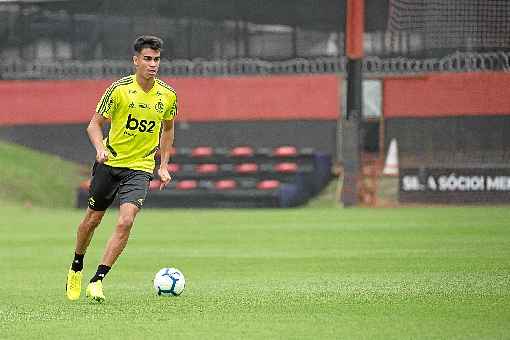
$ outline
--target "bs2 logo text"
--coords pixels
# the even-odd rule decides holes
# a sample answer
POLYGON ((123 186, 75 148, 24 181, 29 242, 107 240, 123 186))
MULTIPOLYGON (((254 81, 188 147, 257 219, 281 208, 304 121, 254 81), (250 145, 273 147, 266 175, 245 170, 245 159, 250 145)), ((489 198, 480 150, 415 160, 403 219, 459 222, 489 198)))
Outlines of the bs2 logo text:
POLYGON ((142 119, 140 121, 134 117, 130 114, 129 113, 128 118, 126 124, 126 129, 133 130, 137 130, 141 132, 145 132, 152 133, 154 132, 155 122, 156 121, 142 119))

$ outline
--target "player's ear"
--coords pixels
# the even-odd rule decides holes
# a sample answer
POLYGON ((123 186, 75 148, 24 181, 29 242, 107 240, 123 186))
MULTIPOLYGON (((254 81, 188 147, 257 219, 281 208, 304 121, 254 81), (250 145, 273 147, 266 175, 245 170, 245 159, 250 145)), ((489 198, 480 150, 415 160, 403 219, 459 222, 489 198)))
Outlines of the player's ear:
POLYGON ((139 56, 135 55, 133 57, 133 64, 136 66, 138 66, 138 57, 139 56))

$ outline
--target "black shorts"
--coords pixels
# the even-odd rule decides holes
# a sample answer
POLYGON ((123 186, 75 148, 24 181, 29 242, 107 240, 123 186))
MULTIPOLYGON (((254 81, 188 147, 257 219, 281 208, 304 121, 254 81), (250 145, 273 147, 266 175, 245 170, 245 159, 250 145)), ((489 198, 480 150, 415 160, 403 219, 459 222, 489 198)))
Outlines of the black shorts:
POLYGON ((127 203, 132 203, 141 208, 145 200, 149 187, 150 180, 153 178, 152 174, 139 170, 134 170, 126 168, 118 168, 96 162, 93 167, 92 172, 92 178, 89 193, 88 206, 95 211, 105 211, 111 204, 118 193, 120 204, 127 203))

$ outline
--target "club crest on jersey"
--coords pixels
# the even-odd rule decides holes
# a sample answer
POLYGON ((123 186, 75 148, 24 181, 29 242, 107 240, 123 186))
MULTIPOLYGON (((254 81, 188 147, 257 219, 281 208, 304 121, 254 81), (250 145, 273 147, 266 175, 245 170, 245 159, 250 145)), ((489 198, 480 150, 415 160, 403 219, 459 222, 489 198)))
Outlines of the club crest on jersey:
POLYGON ((162 113, 164 110, 164 104, 160 101, 156 104, 155 105, 155 109, 158 113, 162 113))

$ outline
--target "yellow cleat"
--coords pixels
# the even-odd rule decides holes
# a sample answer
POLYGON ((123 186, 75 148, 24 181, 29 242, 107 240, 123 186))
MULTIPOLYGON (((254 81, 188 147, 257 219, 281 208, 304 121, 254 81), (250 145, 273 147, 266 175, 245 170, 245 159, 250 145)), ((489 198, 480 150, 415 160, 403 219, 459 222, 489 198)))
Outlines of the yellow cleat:
POLYGON ((80 296, 81 292, 81 288, 82 278, 83 276, 81 271, 76 272, 71 269, 70 268, 67 276, 66 291, 67 298, 70 300, 77 300, 80 296))
POLYGON ((99 279, 98 281, 92 282, 88 284, 86 291, 86 295, 89 300, 89 301, 94 302, 101 303, 105 301, 105 297, 103 293, 103 288, 102 283, 99 279))

